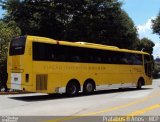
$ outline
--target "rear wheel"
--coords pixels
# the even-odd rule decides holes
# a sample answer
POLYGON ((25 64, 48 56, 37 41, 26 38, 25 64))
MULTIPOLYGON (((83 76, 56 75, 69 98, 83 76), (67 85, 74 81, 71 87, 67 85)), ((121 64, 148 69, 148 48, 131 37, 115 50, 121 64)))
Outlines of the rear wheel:
POLYGON ((143 81, 141 80, 139 80, 137 84, 137 89, 141 89, 143 84, 143 81))
POLYGON ((6 84, 0 84, 0 91, 3 92, 7 92, 8 90, 8 89, 6 84))
POLYGON ((93 93, 94 89, 94 84, 91 82, 86 82, 84 85, 84 87, 83 91, 85 94, 89 94, 93 93))
POLYGON ((66 94, 69 96, 74 96, 78 94, 79 90, 78 91, 78 86, 75 82, 71 82, 67 85, 66 90, 66 94))

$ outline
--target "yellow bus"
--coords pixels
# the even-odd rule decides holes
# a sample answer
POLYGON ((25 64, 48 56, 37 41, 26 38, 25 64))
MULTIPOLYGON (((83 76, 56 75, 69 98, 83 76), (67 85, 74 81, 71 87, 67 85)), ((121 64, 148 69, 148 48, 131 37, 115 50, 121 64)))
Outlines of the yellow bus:
POLYGON ((143 85, 149 85, 152 83, 151 72, 151 62, 150 55, 144 52, 124 49, 121 49, 117 47, 97 44, 84 42, 74 42, 60 41, 43 37, 31 36, 22 36, 12 39, 11 41, 8 54, 8 64, 7 68, 8 74, 8 87, 12 89, 43 93, 66 93, 69 95, 75 95, 79 92, 83 92, 87 94, 91 93, 96 90, 100 90, 120 88, 136 87, 140 89, 143 85))

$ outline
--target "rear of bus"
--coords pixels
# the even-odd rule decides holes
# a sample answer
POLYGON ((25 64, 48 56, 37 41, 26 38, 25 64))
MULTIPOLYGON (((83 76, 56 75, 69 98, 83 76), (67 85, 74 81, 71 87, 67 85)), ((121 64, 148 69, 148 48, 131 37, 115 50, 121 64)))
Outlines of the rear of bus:
POLYGON ((20 36, 22 37, 18 37, 11 40, 9 49, 8 54, 7 70, 8 74, 8 83, 7 81, 8 88, 16 90, 22 90, 33 91, 32 84, 32 82, 30 82, 32 73, 32 53, 31 44, 30 40, 28 36, 20 36))

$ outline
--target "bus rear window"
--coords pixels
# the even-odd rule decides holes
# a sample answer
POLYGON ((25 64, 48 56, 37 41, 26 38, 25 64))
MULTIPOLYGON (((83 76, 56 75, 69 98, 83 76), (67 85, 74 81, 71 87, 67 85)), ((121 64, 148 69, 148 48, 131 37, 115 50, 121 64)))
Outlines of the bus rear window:
POLYGON ((19 38, 12 39, 10 45, 9 54, 10 56, 15 55, 20 55, 24 54, 25 47, 26 37, 17 37, 19 38))

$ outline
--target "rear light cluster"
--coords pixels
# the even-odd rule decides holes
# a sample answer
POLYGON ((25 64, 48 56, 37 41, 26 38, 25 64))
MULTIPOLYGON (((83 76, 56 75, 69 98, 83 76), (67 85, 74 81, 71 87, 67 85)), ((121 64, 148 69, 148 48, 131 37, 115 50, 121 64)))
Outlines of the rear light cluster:
POLYGON ((29 74, 26 74, 26 82, 29 82, 29 74))

